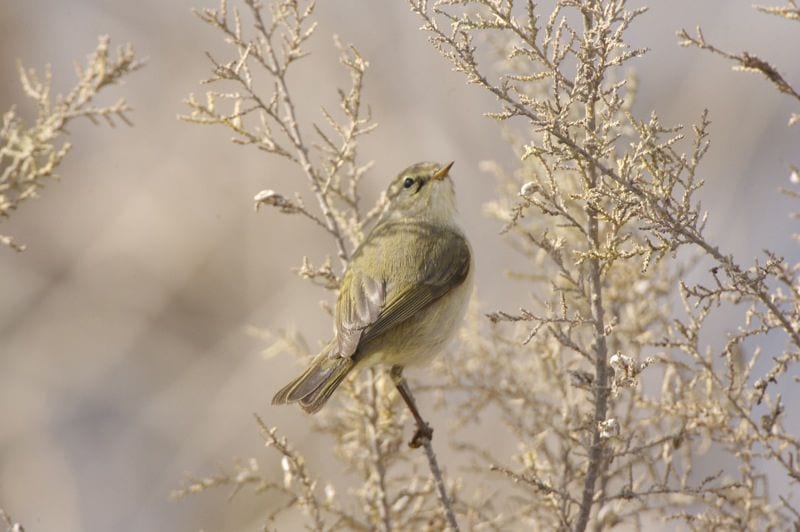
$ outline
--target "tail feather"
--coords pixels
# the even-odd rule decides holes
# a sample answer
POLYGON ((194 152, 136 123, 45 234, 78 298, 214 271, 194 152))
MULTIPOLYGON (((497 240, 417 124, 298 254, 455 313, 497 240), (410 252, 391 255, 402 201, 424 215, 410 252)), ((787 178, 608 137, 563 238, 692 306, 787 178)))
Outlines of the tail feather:
POLYGON ((314 413, 321 409, 341 382, 349 373, 355 364, 351 358, 330 358, 326 356, 318 356, 303 373, 276 393, 272 400, 274 405, 298 402, 307 413, 314 413))

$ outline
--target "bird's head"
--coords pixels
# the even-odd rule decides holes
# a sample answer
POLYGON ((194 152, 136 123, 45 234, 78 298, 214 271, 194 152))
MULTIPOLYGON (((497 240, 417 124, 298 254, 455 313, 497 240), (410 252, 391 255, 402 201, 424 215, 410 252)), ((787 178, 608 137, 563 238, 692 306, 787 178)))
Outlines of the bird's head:
POLYGON ((454 187, 449 173, 454 162, 445 165, 429 162, 421 162, 413 165, 405 169, 392 181, 387 192, 390 202, 387 213, 390 218, 399 219, 416 219, 433 222, 451 222, 456 212, 456 205, 454 187))

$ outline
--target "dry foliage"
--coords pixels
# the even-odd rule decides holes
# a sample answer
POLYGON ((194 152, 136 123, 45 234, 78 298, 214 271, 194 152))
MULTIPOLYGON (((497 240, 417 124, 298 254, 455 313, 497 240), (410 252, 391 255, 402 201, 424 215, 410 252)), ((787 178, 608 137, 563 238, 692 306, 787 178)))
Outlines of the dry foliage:
MULTIPOLYGON (((130 108, 124 99, 119 99, 115 104, 108 106, 98 106, 94 102, 99 93, 108 86, 120 83, 124 77, 141 67, 142 63, 137 60, 130 44, 119 48, 115 57, 111 56, 109 36, 101 36, 94 52, 88 56, 85 66, 75 63, 77 83, 67 94, 51 95, 52 83, 52 73, 49 65, 45 67, 43 80, 31 69, 25 69, 20 62, 18 68, 24 94, 36 103, 36 117, 33 125, 27 126, 13 107, 4 114, 0 126, 0 219, 8 218, 25 200, 35 197, 44 185, 46 178, 58 178, 56 171, 71 147, 63 138, 71 121, 82 116, 97 124, 101 119, 113 127, 117 119, 131 125, 126 115, 130 108)), ((0 235, 0 243, 10 246, 18 251, 24 250, 24 246, 15 242, 11 237, 0 235)))
MULTIPOLYGON (((662 520, 680 520, 693 529, 788 529, 798 526, 797 502, 786 487, 800 480, 800 438, 786 430, 782 391, 793 384, 800 351, 800 283, 797 266, 768 251, 752 264, 743 265, 708 240, 704 232, 706 214, 695 197, 703 184, 700 163, 708 147, 710 120, 705 112, 691 128, 662 124, 655 112, 642 120, 630 112, 637 86, 621 72, 646 52, 627 45, 626 31, 646 9, 627 9, 625 0, 560 0, 546 13, 537 3, 506 0, 409 0, 433 46, 471 84, 496 96, 498 104, 488 115, 502 123, 520 159, 512 170, 488 161, 484 167, 499 179, 497 199, 486 206, 487 215, 503 221, 506 241, 527 258, 526 268, 512 276, 536 297, 480 317, 475 311, 462 333, 462 345, 426 387, 441 394, 458 427, 501 425, 519 450, 511 456, 496 456, 490 440, 465 441, 455 450, 471 456, 479 471, 460 471, 443 498, 438 470, 416 471, 419 459, 403 446, 404 411, 396 406, 391 384, 380 371, 367 371, 343 385, 336 408, 328 408, 319 426, 333 437, 336 456, 358 477, 359 487, 348 495, 310 473, 299 450, 259 421, 266 443, 282 456, 283 480, 263 476, 255 461, 220 476, 190 480, 177 496, 223 485, 282 492, 284 503, 267 516, 266 529, 287 509, 303 510, 312 529, 443 529, 450 508, 465 529, 599 530, 621 524, 641 530, 662 520), (730 325, 722 342, 709 323, 720 316, 730 325), (712 451, 715 458, 712 470, 702 459, 712 451), (767 479, 766 465, 781 472, 767 479)), ((360 99, 367 64, 354 48, 342 48, 342 64, 351 73, 352 87, 341 91, 339 113, 323 112, 321 123, 300 127, 286 74, 304 55, 313 30, 313 3, 274 0, 266 11, 257 1, 245 0, 246 18, 226 6, 198 12, 201 19, 222 33, 234 51, 226 61, 211 59, 215 72, 209 82, 227 89, 188 99, 191 122, 223 125, 235 132, 235 141, 295 162, 318 203, 313 208, 294 197, 267 189, 256 196, 256 203, 301 216, 325 229, 337 245, 341 268, 383 204, 363 212, 357 188, 368 166, 357 158, 357 139, 374 127, 360 99), (255 83, 254 68, 269 77, 266 91, 255 83)), ((748 54, 728 54, 682 31, 683 42, 719 53, 763 74, 784 93, 798 96, 776 69, 748 54)), ((327 259, 318 268, 304 257, 299 275, 334 290, 340 273, 327 259)), ((797 20, 795 3, 763 10, 797 20)), ((305 343, 287 335, 280 343, 302 353, 305 343)))
MULTIPOLYGON (((232 58, 221 61, 209 55, 214 74, 205 82, 225 89, 206 92, 205 98, 188 97, 191 113, 181 118, 198 124, 220 124, 235 132, 234 141, 295 162, 317 204, 313 207, 305 205, 299 194, 288 195, 269 189, 255 194, 255 206, 271 206, 283 214, 298 215, 325 230, 336 244, 341 269, 335 269, 329 256, 316 266, 305 256, 296 274, 328 289, 336 289, 351 252, 386 205, 383 197, 368 211, 361 206, 360 183, 371 163, 361 161, 357 151, 358 139, 376 127, 360 98, 367 64, 356 48, 339 44, 341 65, 350 73, 351 87, 338 90, 339 106, 337 113, 323 108, 320 122, 309 125, 308 131, 297 122, 296 102, 286 76, 308 52, 304 48, 317 27, 312 21, 314 3, 291 0, 277 0, 264 9, 258 1, 244 0, 245 13, 222 2, 219 8, 197 11, 198 18, 222 33, 234 50, 232 58), (255 81, 266 74, 266 91, 255 81)), ((361 487, 352 494, 356 502, 341 500, 332 484, 317 490, 319 482, 307 471, 301 454, 259 420, 266 443, 281 453, 285 480, 280 484, 258 476, 255 462, 231 475, 189 480, 176 496, 223 484, 278 490, 285 494, 285 502, 268 515, 267 524, 275 521, 285 509, 301 508, 309 518, 309 526, 315 530, 342 527, 360 530, 410 529, 428 526, 439 528, 444 524, 440 504, 450 507, 445 484, 429 442, 425 450, 435 481, 407 466, 413 460, 403 441, 404 412, 395 405, 395 392, 390 376, 378 371, 365 371, 340 387, 341 404, 319 415, 320 430, 330 433, 335 441, 334 452, 358 478, 361 487)), ((281 345, 301 348, 292 350, 306 356, 305 341, 283 336, 277 340, 281 345)))

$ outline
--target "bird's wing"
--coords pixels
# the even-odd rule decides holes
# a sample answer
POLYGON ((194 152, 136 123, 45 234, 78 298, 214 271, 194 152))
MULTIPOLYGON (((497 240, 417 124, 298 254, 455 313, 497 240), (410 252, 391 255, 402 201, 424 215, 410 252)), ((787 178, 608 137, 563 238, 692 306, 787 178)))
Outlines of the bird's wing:
POLYGON ((471 261, 469 247, 463 235, 451 230, 443 230, 418 224, 414 226, 385 228, 384 232, 376 231, 371 235, 370 244, 360 248, 354 256, 354 263, 342 281, 337 307, 336 340, 338 344, 337 356, 353 356, 360 345, 379 336, 417 313, 464 281, 468 274, 471 261), (411 246, 416 247, 418 253, 401 257, 387 257, 381 243, 382 238, 394 235, 395 249, 407 249, 411 246), (371 261, 374 278, 358 272, 365 269, 356 267, 355 261, 371 261), (426 243, 423 250, 418 246, 420 237, 426 243), (396 286, 405 286, 406 290, 398 290, 396 286))
POLYGON ((382 279, 373 278, 369 276, 354 272, 352 266, 343 279, 340 288, 336 314, 336 343, 339 348, 331 352, 331 356, 350 357, 356 352, 364 330, 380 319, 380 314, 385 302, 386 294, 386 282, 382 279))

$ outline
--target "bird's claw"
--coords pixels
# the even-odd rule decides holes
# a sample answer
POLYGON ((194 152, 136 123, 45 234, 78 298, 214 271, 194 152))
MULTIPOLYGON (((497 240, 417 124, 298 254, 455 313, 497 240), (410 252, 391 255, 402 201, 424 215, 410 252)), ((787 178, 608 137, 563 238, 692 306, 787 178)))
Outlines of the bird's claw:
POLYGON ((433 433, 433 429, 431 427, 427 422, 422 425, 417 425, 417 430, 408 445, 412 448, 418 448, 427 443, 431 442, 433 433))

